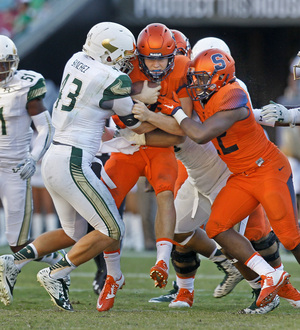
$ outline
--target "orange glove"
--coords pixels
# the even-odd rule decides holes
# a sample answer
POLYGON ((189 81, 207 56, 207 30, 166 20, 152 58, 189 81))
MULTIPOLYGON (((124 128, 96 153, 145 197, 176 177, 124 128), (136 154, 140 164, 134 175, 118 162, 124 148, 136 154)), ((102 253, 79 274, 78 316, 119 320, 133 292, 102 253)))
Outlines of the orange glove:
POLYGON ((174 91, 172 94, 172 99, 160 95, 158 98, 158 104, 157 108, 161 113, 172 116, 180 109, 182 109, 181 106, 180 102, 176 93, 174 91))

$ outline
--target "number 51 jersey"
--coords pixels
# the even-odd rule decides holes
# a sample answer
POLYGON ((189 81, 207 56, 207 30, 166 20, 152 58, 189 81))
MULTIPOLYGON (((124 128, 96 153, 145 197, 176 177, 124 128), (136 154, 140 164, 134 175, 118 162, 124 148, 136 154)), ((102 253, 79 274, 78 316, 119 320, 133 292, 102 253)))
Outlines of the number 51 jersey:
POLYGON ((36 98, 44 98, 46 91, 45 81, 42 75, 33 71, 25 70, 17 70, 11 81, 4 88, 0 86, 0 121, 1 125, 0 140, 0 161, 15 162, 26 158, 29 151, 32 134, 31 124, 32 120, 26 109, 26 106, 28 102, 36 98))

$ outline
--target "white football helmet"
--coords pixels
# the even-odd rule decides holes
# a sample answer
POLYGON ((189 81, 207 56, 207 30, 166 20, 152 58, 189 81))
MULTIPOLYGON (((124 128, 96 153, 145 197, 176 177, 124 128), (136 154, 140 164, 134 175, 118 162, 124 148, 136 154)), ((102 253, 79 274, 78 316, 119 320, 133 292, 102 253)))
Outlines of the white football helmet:
POLYGON ((231 55, 230 49, 229 48, 227 44, 221 39, 214 37, 207 37, 197 41, 197 42, 192 49, 192 58, 194 58, 202 51, 210 49, 215 48, 219 49, 230 55, 231 55))
POLYGON ((19 58, 17 53, 17 49, 14 43, 11 39, 4 35, 0 35, 0 87, 2 87, 6 85, 12 78, 14 74, 17 69, 19 62, 19 58))
POLYGON ((83 51, 92 58, 104 64, 115 67, 128 74, 132 71, 133 67, 129 61, 135 56, 136 43, 135 38, 131 32, 125 27, 119 24, 112 22, 103 22, 98 24, 97 24, 91 28, 87 36, 85 44, 83 46, 83 51))

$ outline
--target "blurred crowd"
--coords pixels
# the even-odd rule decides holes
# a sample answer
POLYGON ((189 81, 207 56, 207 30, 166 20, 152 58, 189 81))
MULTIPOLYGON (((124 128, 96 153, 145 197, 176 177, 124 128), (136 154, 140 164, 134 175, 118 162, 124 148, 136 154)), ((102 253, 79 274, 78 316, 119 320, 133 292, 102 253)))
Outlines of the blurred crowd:
POLYGON ((0 33, 9 37, 12 38, 18 34, 24 32, 32 21, 36 19, 40 11, 46 4, 50 0, 0 0, 0 33))

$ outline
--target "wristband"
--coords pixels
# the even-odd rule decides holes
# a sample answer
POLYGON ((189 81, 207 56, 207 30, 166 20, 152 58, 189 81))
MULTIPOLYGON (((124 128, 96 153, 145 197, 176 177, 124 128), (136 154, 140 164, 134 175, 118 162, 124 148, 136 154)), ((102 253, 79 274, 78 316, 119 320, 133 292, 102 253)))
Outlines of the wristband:
POLYGON ((180 126, 180 122, 181 123, 183 119, 188 118, 188 117, 184 111, 183 112, 182 108, 179 108, 173 116, 180 126))

